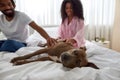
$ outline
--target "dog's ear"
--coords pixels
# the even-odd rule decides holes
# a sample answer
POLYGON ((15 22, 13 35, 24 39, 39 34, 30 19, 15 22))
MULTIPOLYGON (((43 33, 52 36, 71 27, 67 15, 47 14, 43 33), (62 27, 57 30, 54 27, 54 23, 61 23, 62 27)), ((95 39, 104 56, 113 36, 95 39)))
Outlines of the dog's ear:
POLYGON ((94 63, 90 62, 89 61, 86 67, 91 67, 97 69, 99 69, 94 63))

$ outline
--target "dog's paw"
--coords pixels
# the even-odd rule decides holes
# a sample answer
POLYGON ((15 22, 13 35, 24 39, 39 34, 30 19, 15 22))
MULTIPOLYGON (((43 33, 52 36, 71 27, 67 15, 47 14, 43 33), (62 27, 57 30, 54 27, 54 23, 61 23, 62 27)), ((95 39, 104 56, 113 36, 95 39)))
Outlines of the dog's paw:
POLYGON ((14 61, 13 65, 20 65, 25 64, 25 60, 19 60, 15 62, 14 61))
POLYGON ((17 60, 21 60, 21 57, 16 57, 14 58, 9 62, 13 63, 17 61, 17 60))

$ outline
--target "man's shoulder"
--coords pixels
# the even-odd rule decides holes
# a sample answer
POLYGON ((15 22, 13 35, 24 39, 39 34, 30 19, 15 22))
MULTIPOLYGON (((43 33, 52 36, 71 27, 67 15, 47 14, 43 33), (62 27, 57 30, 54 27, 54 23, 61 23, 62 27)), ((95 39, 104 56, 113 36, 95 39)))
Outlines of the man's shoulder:
POLYGON ((15 10, 15 14, 18 15, 25 15, 25 13, 24 12, 16 11, 15 10))
POLYGON ((23 20, 24 18, 24 21, 32 21, 30 17, 25 13, 20 11, 15 11, 16 16, 15 14, 16 18, 16 19, 23 20))
POLYGON ((23 18, 28 18, 28 15, 23 12, 17 11, 15 11, 16 16, 20 18, 20 17, 23 18))
POLYGON ((0 21, 4 21, 3 20, 4 15, 2 14, 0 14, 0 21))
POLYGON ((3 15, 4 14, 0 14, 0 19, 3 15))

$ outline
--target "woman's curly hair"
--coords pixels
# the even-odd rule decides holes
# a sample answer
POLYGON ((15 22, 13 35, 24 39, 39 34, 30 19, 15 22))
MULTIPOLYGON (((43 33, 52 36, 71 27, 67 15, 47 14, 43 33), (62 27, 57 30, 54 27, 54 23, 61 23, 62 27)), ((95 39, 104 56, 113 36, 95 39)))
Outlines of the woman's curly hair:
POLYGON ((66 12, 65 11, 66 3, 71 3, 74 16, 75 16, 79 18, 84 20, 83 9, 83 8, 82 4, 80 0, 63 0, 61 7, 61 14, 62 22, 64 22, 64 21, 67 16, 66 12))

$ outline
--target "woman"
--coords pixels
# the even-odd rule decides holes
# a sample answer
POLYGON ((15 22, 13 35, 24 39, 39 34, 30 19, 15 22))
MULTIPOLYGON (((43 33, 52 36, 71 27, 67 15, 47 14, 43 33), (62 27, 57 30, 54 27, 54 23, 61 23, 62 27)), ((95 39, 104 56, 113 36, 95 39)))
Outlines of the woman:
POLYGON ((77 48, 84 47, 85 47, 84 31, 84 21, 83 12, 83 8, 81 3, 80 0, 65 0, 62 2, 61 9, 61 13, 62 21, 61 25, 59 29, 59 39, 65 39, 66 41, 66 42, 70 43, 75 47, 79 47, 77 48))

